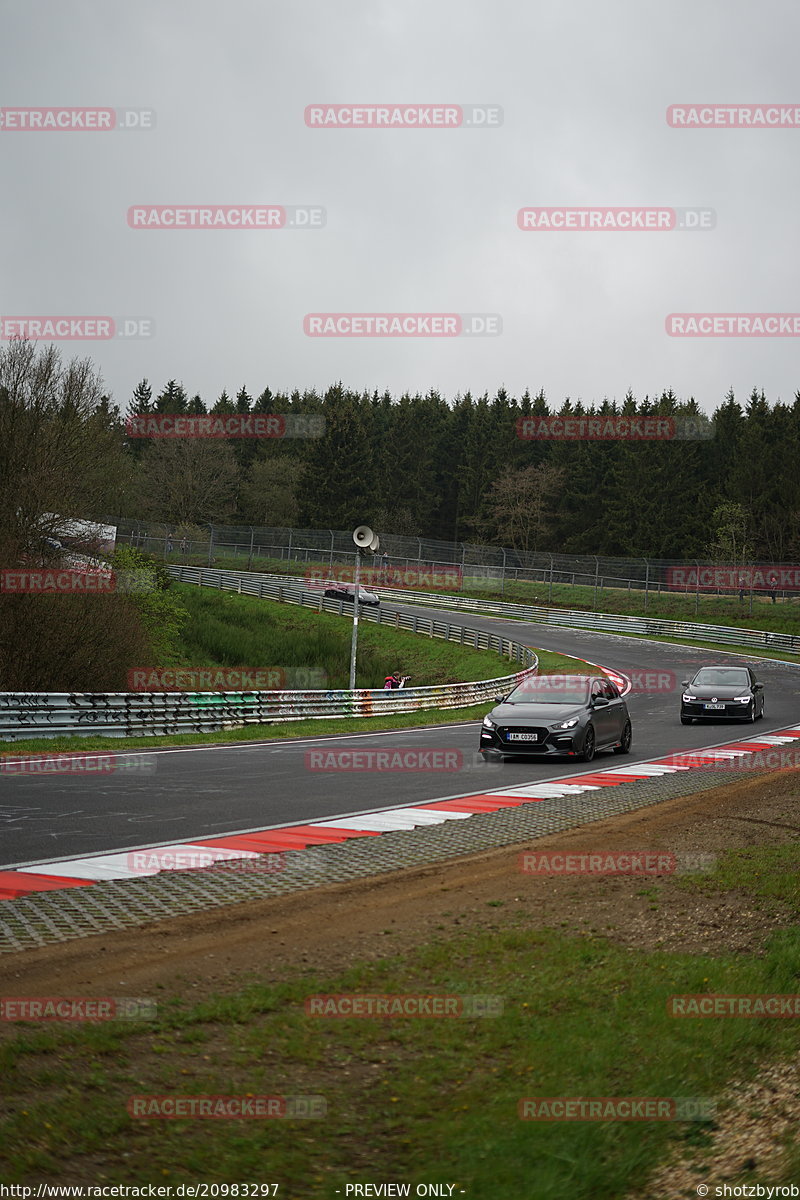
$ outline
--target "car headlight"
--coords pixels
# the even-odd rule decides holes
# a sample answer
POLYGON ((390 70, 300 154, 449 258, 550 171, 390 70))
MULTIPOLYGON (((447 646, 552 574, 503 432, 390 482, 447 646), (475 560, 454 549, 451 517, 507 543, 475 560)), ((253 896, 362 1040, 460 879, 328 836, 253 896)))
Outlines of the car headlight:
POLYGON ((684 693, 682 696, 682 700, 685 702, 693 702, 697 700, 697 697, 688 693, 684 693))
POLYGON ((487 715, 483 720, 483 727, 491 729, 495 729, 495 722, 487 715))
POLYGON ((750 703, 751 697, 749 694, 744 696, 737 696, 733 698, 737 702, 746 703, 750 703))
POLYGON ((579 723, 579 717, 574 717, 565 721, 551 727, 558 730, 574 728, 579 723))

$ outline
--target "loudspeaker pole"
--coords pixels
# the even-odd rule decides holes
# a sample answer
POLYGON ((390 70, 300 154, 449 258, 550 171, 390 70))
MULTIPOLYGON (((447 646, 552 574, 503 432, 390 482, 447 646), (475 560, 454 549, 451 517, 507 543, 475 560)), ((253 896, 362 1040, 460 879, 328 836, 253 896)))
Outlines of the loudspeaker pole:
POLYGON ((360 552, 361 547, 370 549, 374 554, 379 547, 379 538, 368 526, 358 526, 353 533, 353 540, 356 546, 354 582, 353 611, 353 628, 351 646, 350 673, 350 691, 355 690, 359 600, 360 552))
POLYGON ((356 662, 358 626, 359 592, 360 552, 356 548, 354 581, 355 587, 354 591, 353 624, 351 646, 350 671, 350 691, 355 690, 356 682, 356 662))

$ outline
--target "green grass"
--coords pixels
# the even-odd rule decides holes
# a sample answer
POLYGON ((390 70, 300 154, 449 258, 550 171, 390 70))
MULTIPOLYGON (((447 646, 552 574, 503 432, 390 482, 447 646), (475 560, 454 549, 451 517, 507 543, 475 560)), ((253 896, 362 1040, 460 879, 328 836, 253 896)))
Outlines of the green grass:
MULTIPOLYGON (((779 847, 745 847, 727 852, 720 860, 713 872, 679 877, 682 885, 693 889, 700 893, 708 893, 718 890, 731 891, 736 889, 746 891, 760 907, 772 909, 778 906, 787 909, 794 915, 800 915, 800 841, 779 847)), ((800 778, 797 789, 800 794, 800 778)))
POLYGON ((3 1030, 0 1061, 6 1096, 0 1164, 7 1183, 35 1179, 162 1182, 255 1180, 277 1182, 289 1196, 330 1197, 352 1180, 446 1181, 491 1200, 619 1198, 672 1148, 700 1144, 709 1137, 707 1124, 667 1122, 536 1123, 520 1121, 516 1108, 521 1097, 641 1096, 717 1100, 730 1078, 751 1078, 765 1058, 786 1057, 800 1049, 800 1025, 795 1021, 674 1019, 666 1014, 670 994, 791 992, 800 966, 800 932, 774 935, 764 958, 724 955, 714 958, 623 949, 602 938, 521 929, 450 937, 400 957, 358 964, 333 976, 294 973, 278 986, 250 985, 232 996, 164 997, 155 1022, 90 1028, 15 1026, 3 1030), (326 1097, 328 1116, 318 1121, 134 1121, 125 1112, 129 1095, 312 1094, 326 1097), (305 1015, 305 997, 339 992, 502 995, 503 1016, 483 1019, 324 1019, 305 1015))
MULTIPOLYGON (((180 665, 242 667, 313 668, 322 670, 327 680, 318 686, 327 689, 348 688, 352 621, 337 615, 197 586, 176 585, 181 602, 191 615, 177 649, 180 665)), ((512 675, 517 665, 495 652, 479 650, 362 620, 359 624, 356 688, 382 688, 385 676, 397 668, 410 677, 410 686, 432 686, 512 675)))

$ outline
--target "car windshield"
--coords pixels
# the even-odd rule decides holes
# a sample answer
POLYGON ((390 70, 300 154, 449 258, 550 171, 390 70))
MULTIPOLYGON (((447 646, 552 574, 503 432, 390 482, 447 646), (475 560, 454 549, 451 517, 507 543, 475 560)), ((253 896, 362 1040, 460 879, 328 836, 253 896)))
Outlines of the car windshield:
POLYGON ((585 704, 588 699, 590 681, 586 677, 559 675, 532 677, 521 684, 506 698, 509 703, 543 704, 585 704))
POLYGON ((748 687, 750 682, 749 675, 746 669, 740 668, 704 668, 697 673, 692 681, 693 686, 700 687, 748 687))

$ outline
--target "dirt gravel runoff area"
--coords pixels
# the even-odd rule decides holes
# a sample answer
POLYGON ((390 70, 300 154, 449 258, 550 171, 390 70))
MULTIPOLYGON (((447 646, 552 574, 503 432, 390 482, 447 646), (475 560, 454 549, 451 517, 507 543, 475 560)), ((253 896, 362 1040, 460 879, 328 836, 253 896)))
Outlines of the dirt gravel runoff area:
POLYGON ((391 928, 391 953, 432 941, 443 928, 494 929, 519 925, 598 933, 630 946, 664 948, 699 954, 723 949, 757 952, 765 934, 786 922, 778 913, 757 912, 728 892, 715 896, 684 891, 670 872, 653 876, 573 874, 550 876, 522 872, 522 857, 652 852, 696 858, 751 845, 780 846, 800 839, 800 770, 789 769, 676 799, 559 834, 423 867, 301 892, 285 897, 235 905, 126 931, 3 956, 0 965, 6 994, 30 994, 91 988, 95 994, 114 994, 124 979, 126 987, 144 995, 151 988, 213 987, 216 992, 238 987, 256 972, 261 982, 279 981, 295 967, 312 962, 316 970, 340 969, 344 964, 381 957, 387 952, 386 933, 391 928))
MULTIPOLYGON (((118 931, 4 955, 0 961, 3 996, 81 996, 232 997, 250 985, 289 984, 313 972, 314 977, 339 974, 462 939, 548 932, 589 946, 601 939, 634 962, 642 952, 694 956, 702 966, 722 957, 760 961, 768 954, 769 940, 795 923, 800 903, 784 882, 775 895, 731 885, 731 875, 715 877, 712 870, 729 852, 790 851, 800 841, 800 771, 793 769, 750 777, 553 834, 390 874, 354 879, 118 931), (662 863, 659 874, 602 874, 590 864, 608 864, 614 855, 648 855, 662 863), (570 873, 532 873, 522 867, 562 871, 566 863, 570 873)), ((665 1147, 657 1174, 601 1194, 676 1200, 733 1180, 786 1181, 789 1168, 800 1165, 796 1137, 800 1098, 797 1054, 781 1048, 757 1059, 760 1069, 739 1074, 734 1061, 719 1092, 722 1110, 705 1133, 665 1147)), ((110 1178, 111 1160, 97 1154, 66 1164, 62 1179, 110 1178)), ((362 1145, 354 1130, 349 1153, 365 1179, 364 1164, 380 1151, 375 1144, 362 1145)), ((340 1176, 323 1178, 322 1167, 308 1195, 333 1195, 340 1176)), ((136 1070, 145 1076, 158 1051, 140 1042, 136 1070)), ((19 1030, 0 1027, 0 1048, 19 1030)), ((45 1169, 32 1171, 28 1178, 52 1178, 45 1169)), ((531 1188, 530 1196, 558 1194, 531 1188)), ((494 1195, 513 1195, 499 1185, 494 1195)))

